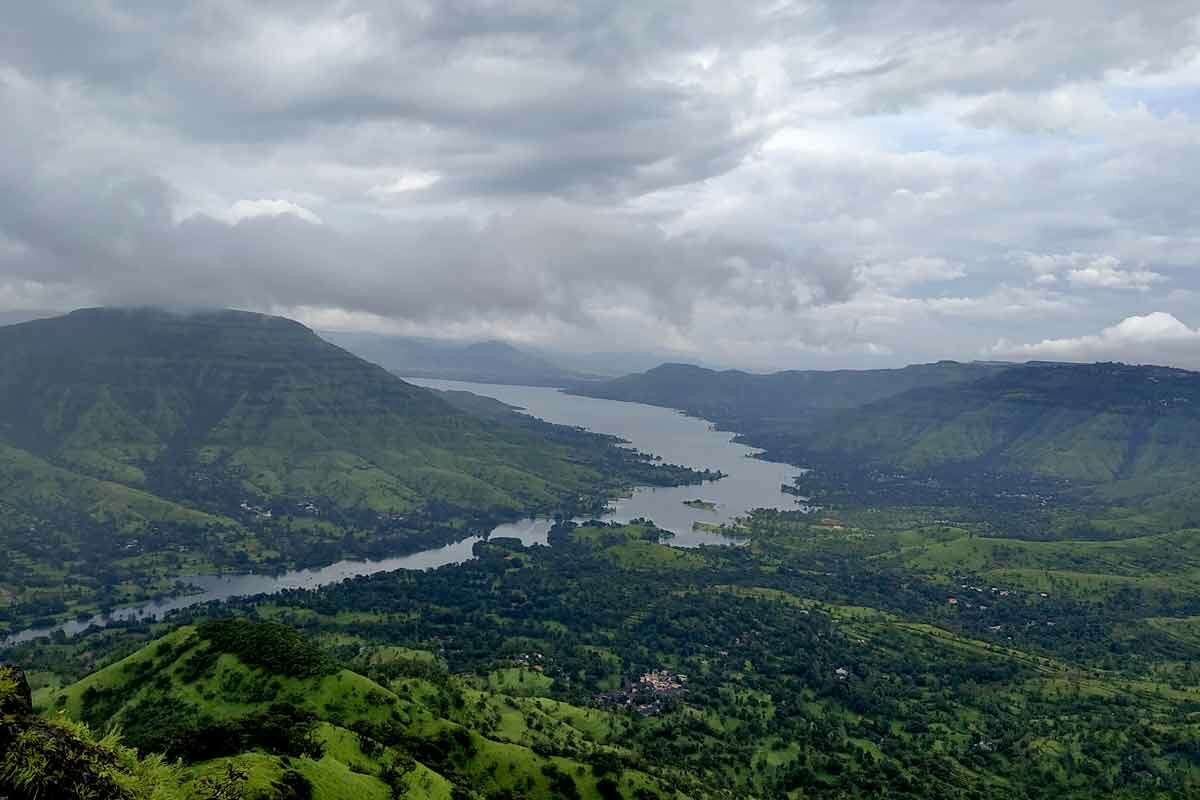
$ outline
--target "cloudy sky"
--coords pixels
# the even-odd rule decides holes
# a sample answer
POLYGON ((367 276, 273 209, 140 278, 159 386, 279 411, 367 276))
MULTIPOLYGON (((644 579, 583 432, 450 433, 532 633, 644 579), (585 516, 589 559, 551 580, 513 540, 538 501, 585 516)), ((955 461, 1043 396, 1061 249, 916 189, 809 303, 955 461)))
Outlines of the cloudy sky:
POLYGON ((1122 359, 1200 366, 1200 3, 1195 0, 833 0, 822 2, 471 0, 210 0, 41 0, 7 7, 0 30, 0 311, 119 304, 223 305, 285 313, 320 327, 463 337, 495 336, 576 350, 670 350, 714 362, 761 368, 889 365, 938 358, 1122 359))

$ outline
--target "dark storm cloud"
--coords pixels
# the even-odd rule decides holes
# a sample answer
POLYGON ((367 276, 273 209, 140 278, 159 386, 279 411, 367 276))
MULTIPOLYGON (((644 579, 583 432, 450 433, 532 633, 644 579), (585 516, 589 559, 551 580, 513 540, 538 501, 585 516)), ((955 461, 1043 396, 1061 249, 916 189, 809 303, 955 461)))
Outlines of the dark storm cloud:
MULTIPOLYGON (((1200 323, 1200 222, 1195 211, 1200 179, 1179 166, 1200 160, 1200 30, 1195 2, 872 0, 832 2, 494 2, 490 0, 313 2, 52 0, 5 10, 0 38, 0 307, 43 308, 85 302, 173 302, 304 310, 440 330, 454 324, 504 334, 657 344, 761 364, 835 363, 842 352, 865 358, 969 357, 1031 342, 1067 342, 1158 311, 1191 326, 1200 323)), ((1115 346, 1116 338, 1100 336, 1087 347, 1115 346)))
POLYGON ((366 3, 330 5, 231 3, 166 6, 159 4, 50 4, 21 5, 6 26, 3 40, 16 65, 31 74, 82 82, 120 112, 141 115, 184 136, 265 148, 324 129, 386 121, 400 127, 428 128, 459 137, 461 158, 447 160, 459 190, 534 192, 614 188, 627 181, 652 186, 702 179, 727 169, 756 144, 769 129, 738 130, 738 97, 749 85, 719 92, 677 85, 654 71, 674 46, 704 43, 712 34, 696 4, 666 4, 651 14, 632 4, 587 12, 569 4, 417 3, 366 3), (636 173, 667 158, 682 164, 649 181, 636 173))
MULTIPOLYGON (((544 315, 589 325, 588 303, 617 289, 634 290, 665 318, 685 324, 697 295, 722 293, 736 275, 729 259, 749 257, 767 263, 782 257, 763 248, 690 235, 669 238, 651 224, 552 201, 494 216, 481 226, 459 219, 381 223, 349 234, 287 214, 249 218, 233 224, 200 214, 176 223, 169 214, 174 193, 160 180, 143 174, 77 174, 69 187, 49 179, 0 182, 6 208, 0 233, 24 247, 0 258, 0 272, 20 280, 88 284, 97 303, 186 303, 206 305, 303 306, 313 302, 409 320, 459 320, 477 316, 544 315)), ((775 305, 779 298, 760 298, 756 302, 775 305)))

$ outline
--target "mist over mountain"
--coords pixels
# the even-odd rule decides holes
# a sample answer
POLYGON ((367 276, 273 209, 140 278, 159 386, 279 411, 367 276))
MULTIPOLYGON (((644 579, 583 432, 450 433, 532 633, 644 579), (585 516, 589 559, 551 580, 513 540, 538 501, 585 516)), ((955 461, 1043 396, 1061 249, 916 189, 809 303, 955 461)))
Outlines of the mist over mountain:
POLYGON ((459 342, 412 337, 388 336, 364 333, 324 332, 323 336, 362 357, 380 365, 400 376, 505 384, 561 387, 581 381, 594 380, 596 376, 566 368, 539 354, 501 341, 459 342))

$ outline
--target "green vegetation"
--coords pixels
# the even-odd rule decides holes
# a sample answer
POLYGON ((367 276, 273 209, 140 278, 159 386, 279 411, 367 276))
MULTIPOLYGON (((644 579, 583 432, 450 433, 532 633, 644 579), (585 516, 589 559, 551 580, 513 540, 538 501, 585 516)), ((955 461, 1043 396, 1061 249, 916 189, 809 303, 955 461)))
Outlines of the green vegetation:
POLYGON ((845 798, 881 796, 933 798, 1171 798, 1200 792, 1200 670, 1200 613, 1194 589, 1155 554, 1191 545, 1192 532, 1108 542, 999 541, 985 523, 951 517, 952 509, 843 510, 820 519, 793 512, 758 512, 738 523, 745 546, 680 551, 651 523, 558 525, 547 547, 524 548, 510 539, 481 546, 478 560, 435 572, 386 574, 231 607, 241 618, 207 620, 198 612, 192 626, 155 625, 166 636, 60 690, 42 669, 70 678, 99 647, 117 656, 148 633, 140 624, 44 648, 13 650, 46 689, 37 692, 39 706, 103 730, 114 724, 140 749, 183 757, 186 775, 213 775, 235 763, 256 786, 279 782, 287 760, 317 788, 357 776, 363 796, 385 796, 389 759, 399 759, 433 783, 407 796, 645 798, 845 798), (1010 573, 1081 566, 1112 578, 1144 568, 1157 570, 1158 587, 1093 594, 1091 587, 1056 575, 1046 586, 1002 579, 992 566, 1004 557, 1010 573))
POLYGON ((728 428, 745 433, 748 425, 757 428, 773 421, 806 422, 814 419, 814 412, 862 406, 916 388, 964 383, 995 374, 1010 365, 943 361, 933 364, 912 365, 901 369, 814 371, 786 371, 768 374, 754 374, 736 370, 717 371, 685 364, 665 364, 643 373, 573 387, 572 391, 588 396, 644 403, 686 410, 690 413, 720 422, 728 428))
POLYGON ((239 312, 176 314, 162 311, 94 309, 0 329, 0 543, 7 557, 0 564, 0 628, 89 612, 168 592, 174 576, 200 572, 328 563, 344 556, 378 557, 443 543, 523 514, 586 511, 602 508, 609 496, 636 483, 671 484, 699 480, 701 474, 652 462, 604 437, 545 423, 484 403, 449 402, 434 392, 415 387, 325 341, 291 320, 239 312))
MULTIPOLYGON (((815 468, 791 487, 822 511, 756 511, 723 528, 739 545, 681 550, 652 521, 556 523, 544 548, 501 538, 476 545, 476 560, 439 570, 377 574, 321 588, 186 610, 166 622, 137 622, 8 649, 4 656, 24 670, 0 669, 0 797, 322 800, 369 798, 660 800, 919 798, 923 800, 1156 800, 1200 796, 1200 523, 1195 517, 1193 373, 1115 365, 941 365, 818 379, 695 373, 697 403, 711 387, 748 386, 717 419, 751 419, 747 433, 815 468), (828 415, 776 414, 761 404, 771 380, 801 382, 828 415)), ((8 603, 58 594, 66 609, 164 587, 178 570, 243 556, 245 563, 283 563, 312 541, 336 541, 336 553, 455 530, 518 508, 592 509, 620 480, 684 480, 694 473, 657 467, 602 438, 537 423, 487 399, 412 388, 306 334, 282 338, 304 358, 279 360, 278 320, 234 315, 236 348, 220 334, 182 361, 170 327, 195 318, 166 317, 159 341, 172 358, 102 346, 104 369, 122 377, 102 390, 12 361, 26 388, 1 382, 3 420, 32 419, 34 435, 3 427, 0 467, 13 489, 3 489, 8 603), (95 572, 50 558, 73 552, 95 572), (214 397, 242 380, 236 397, 214 397)))
MULTIPOLYGON (((116 736, 97 740, 84 726, 56 717, 45 719, 34 715, 25 676, 18 670, 0 665, 0 796, 17 800, 52 798, 64 800, 182 800, 185 796, 180 790, 181 774, 158 757, 139 759, 133 750, 120 744, 116 736)), ((194 797, 216 799, 216 794, 200 790, 194 797)))
MULTIPOLYGON (((44 698, 49 717, 86 721, 92 730, 120 730, 123 741, 143 752, 161 752, 183 763, 173 774, 186 791, 195 791, 201 782, 234 773, 240 798, 270 800, 298 797, 332 800, 353 796, 388 798, 405 797, 550 796, 603 797, 598 776, 587 762, 556 754, 546 742, 568 736, 577 755, 592 758, 617 757, 617 750, 606 742, 617 723, 601 712, 548 701, 521 699, 519 677, 510 693, 501 679, 495 690, 481 690, 434 667, 428 659, 375 648, 360 656, 387 685, 319 660, 321 667, 314 670, 312 646, 298 642, 295 632, 275 623, 225 619, 177 630, 128 657, 44 698), (255 654, 268 644, 283 645, 268 661, 255 654)), ((612 782, 614 787, 650 791, 658 786, 652 777, 633 771, 612 782)))
POLYGON ((1200 423, 1200 373, 1160 367, 1116 364, 1013 364, 941 362, 895 370, 796 372, 755 375, 734 371, 719 372, 681 365, 665 365, 642 374, 576 388, 584 395, 677 407, 737 432, 746 442, 765 449, 771 459, 817 468, 826 487, 843 484, 847 501, 946 504, 965 500, 977 505, 983 495, 1071 494, 1073 504, 1086 499, 1127 509, 1144 504, 1154 513, 1188 515, 1200 522, 1192 488, 1200 470, 1194 457, 1200 423))
POLYGON ((1045 364, 1016 367, 972 383, 916 390, 839 415, 820 431, 799 444, 814 454, 835 453, 839 459, 860 458, 909 470, 929 470, 952 465, 976 475, 982 469, 1095 485, 1116 482, 1131 496, 1154 493, 1194 480, 1197 467, 1194 457, 1200 412, 1200 375, 1176 369, 1105 364, 1073 365, 1045 364))

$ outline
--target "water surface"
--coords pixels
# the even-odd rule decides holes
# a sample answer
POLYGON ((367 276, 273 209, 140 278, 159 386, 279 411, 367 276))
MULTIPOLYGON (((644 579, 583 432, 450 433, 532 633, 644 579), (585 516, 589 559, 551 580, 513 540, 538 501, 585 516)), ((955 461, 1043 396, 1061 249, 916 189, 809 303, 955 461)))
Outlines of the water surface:
MULTIPOLYGON (((693 528, 695 522, 714 524, 727 523, 755 508, 808 509, 794 497, 780 490, 781 484, 790 484, 801 468, 755 458, 761 451, 733 441, 734 433, 718 431, 709 422, 661 407, 569 395, 552 388, 511 386, 408 378, 413 383, 441 390, 463 390, 501 400, 549 422, 584 427, 591 431, 619 436, 636 449, 661 457, 663 461, 699 469, 719 470, 727 475, 723 479, 698 485, 678 487, 644 487, 613 503, 613 512, 604 518, 623 523, 642 516, 677 534, 670 544, 686 547, 729 542, 725 538, 693 528), (687 500, 702 500, 716 505, 712 510, 683 505, 687 500)), ((504 533, 510 526, 502 526, 496 533, 504 533)))
MULTIPOLYGON (((700 469, 719 470, 728 477, 698 485, 678 487, 642 487, 613 502, 606 519, 623 522, 645 517, 675 534, 669 543, 681 547, 734 543, 728 538, 703 529, 702 524, 720 525, 757 508, 807 509, 779 488, 802 470, 753 457, 760 451, 732 441, 733 433, 716 431, 708 422, 660 407, 568 395, 551 388, 506 386, 449 381, 415 380, 410 381, 430 388, 464 390, 498 399, 549 422, 582 427, 595 432, 618 436, 636 449, 661 457, 663 461, 700 469), (711 509, 684 505, 691 499, 713 504, 711 509)), ((160 619, 169 612, 203 603, 294 589, 312 589, 354 577, 401 569, 422 570, 459 563, 472 559, 474 545, 481 537, 471 537, 454 543, 401 557, 372 560, 344 560, 319 568, 295 570, 276 575, 258 574, 199 575, 179 579, 195 591, 180 596, 153 601, 53 627, 29 629, 0 640, 0 646, 16 644, 62 631, 70 636, 92 627, 119 621, 160 619)), ((552 520, 529 518, 496 527, 490 535, 520 539, 525 545, 546 544, 552 520)))

